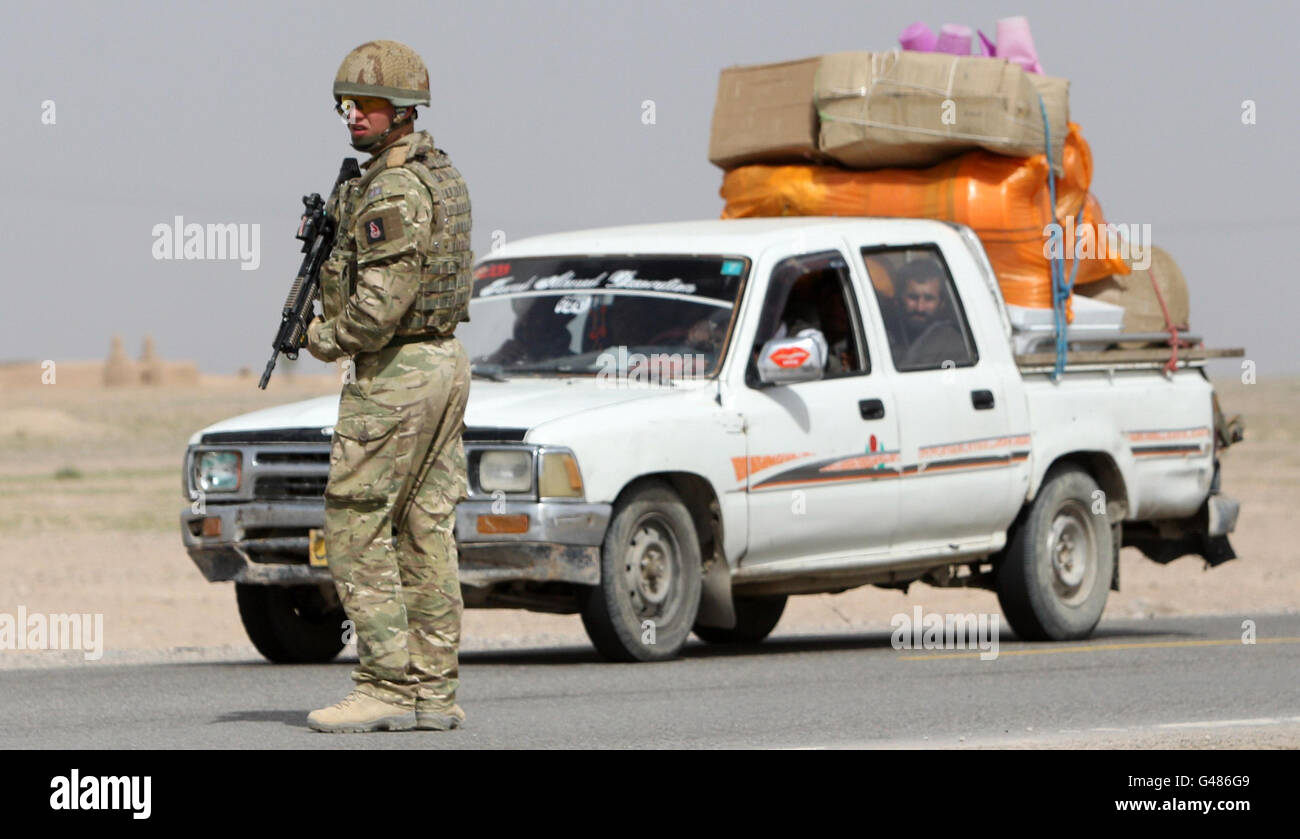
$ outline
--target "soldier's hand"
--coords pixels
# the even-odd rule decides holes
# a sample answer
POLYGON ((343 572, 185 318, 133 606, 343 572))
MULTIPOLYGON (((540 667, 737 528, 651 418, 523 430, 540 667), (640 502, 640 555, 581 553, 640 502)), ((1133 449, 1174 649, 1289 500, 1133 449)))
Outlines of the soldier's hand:
POLYGON ((323 322, 323 318, 319 316, 315 316, 308 326, 307 330, 304 331, 300 345, 305 347, 311 344, 318 343, 318 335, 320 327, 323 322))

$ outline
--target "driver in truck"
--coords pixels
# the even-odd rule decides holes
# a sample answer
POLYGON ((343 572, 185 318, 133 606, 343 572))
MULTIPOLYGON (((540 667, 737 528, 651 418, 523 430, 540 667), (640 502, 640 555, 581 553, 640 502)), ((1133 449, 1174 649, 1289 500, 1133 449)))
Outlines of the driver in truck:
POLYGON ((808 274, 800 278, 792 288, 775 338, 799 336, 806 329, 816 330, 825 344, 824 372, 828 377, 856 371, 856 363, 850 341, 850 323, 837 275, 834 271, 825 270, 808 274))
POLYGON ((557 297, 523 297, 511 302, 517 316, 509 337, 484 361, 505 367, 532 362, 545 361, 569 355, 572 338, 568 325, 574 315, 557 312, 557 297))

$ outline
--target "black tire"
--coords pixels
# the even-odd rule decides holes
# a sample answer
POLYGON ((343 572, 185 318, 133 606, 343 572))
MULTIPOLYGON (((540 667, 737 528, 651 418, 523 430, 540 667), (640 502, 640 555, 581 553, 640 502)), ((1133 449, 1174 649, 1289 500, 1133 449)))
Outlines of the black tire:
POLYGON ((1117 560, 1108 513, 1093 513, 1099 488, 1093 478, 1079 467, 1068 465, 1050 471, 1033 503, 1014 528, 1008 548, 997 569, 997 592, 1002 611, 1018 637, 1025 640, 1075 640, 1089 637, 1102 616, 1117 560))
POLYGON ((617 504, 602 547, 601 584, 588 590, 581 614, 584 626, 594 646, 605 657, 614 661, 654 661, 675 658, 689 636, 698 611, 702 585, 700 549, 692 517, 684 504, 669 486, 661 482, 649 482, 625 494, 617 504))
POLYGON ((787 602, 787 595, 774 595, 761 597, 735 598, 734 603, 737 624, 731 629, 697 625, 694 629, 695 634, 704 641, 716 644, 740 644, 760 642, 772 632, 780 620, 787 602))
POLYGON ((340 606, 329 604, 317 585, 293 586, 237 584, 236 595, 240 616, 249 638, 260 653, 272 663, 322 663, 332 661, 345 645, 343 639, 345 614, 340 606))

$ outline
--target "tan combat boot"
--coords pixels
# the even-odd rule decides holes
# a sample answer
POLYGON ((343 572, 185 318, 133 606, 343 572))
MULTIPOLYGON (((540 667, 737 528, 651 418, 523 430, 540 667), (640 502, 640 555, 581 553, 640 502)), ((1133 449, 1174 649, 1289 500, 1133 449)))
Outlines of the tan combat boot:
POLYGON ((317 731, 336 733, 368 732, 384 730, 397 731, 409 730, 417 726, 415 710, 384 701, 354 689, 349 695, 337 704, 311 712, 308 717, 308 726, 317 731))
POLYGON ((422 730, 438 730, 443 731, 457 728, 463 723, 466 717, 465 713, 459 706, 454 704, 449 708, 445 706, 432 703, 421 703, 417 701, 416 708, 416 728, 422 730))

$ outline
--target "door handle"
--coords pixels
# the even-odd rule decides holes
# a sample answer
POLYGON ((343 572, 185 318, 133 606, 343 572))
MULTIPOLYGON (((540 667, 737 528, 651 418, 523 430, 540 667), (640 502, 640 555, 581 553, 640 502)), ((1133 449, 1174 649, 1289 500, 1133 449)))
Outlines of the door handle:
POLYGON ((885 409, 883 403, 880 399, 868 399, 862 400, 858 403, 861 417, 866 420, 882 419, 885 415, 885 409))
POLYGON ((976 390, 971 392, 972 403, 975 410, 988 410, 994 408, 995 401, 992 392, 988 390, 976 390))

